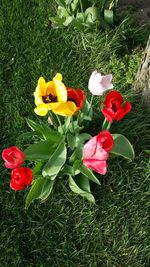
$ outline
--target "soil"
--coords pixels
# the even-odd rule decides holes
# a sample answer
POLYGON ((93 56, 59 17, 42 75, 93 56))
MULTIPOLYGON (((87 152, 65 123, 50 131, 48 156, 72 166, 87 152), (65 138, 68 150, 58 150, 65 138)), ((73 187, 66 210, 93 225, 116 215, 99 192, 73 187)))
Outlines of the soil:
POLYGON ((131 15, 135 16, 139 20, 140 24, 150 23, 150 0, 119 0, 118 3, 118 7, 122 9, 120 10, 124 10, 129 11, 131 15))

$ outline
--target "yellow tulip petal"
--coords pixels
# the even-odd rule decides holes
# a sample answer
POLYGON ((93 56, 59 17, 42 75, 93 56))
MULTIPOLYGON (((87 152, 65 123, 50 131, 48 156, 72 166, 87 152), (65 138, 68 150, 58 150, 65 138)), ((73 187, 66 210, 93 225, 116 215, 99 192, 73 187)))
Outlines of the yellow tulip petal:
POLYGON ((56 108, 52 110, 54 113, 62 116, 71 116, 76 112, 77 108, 74 102, 70 101, 63 103, 59 103, 60 105, 56 108))
POLYGON ((44 105, 40 105, 34 109, 34 111, 37 115, 41 116, 45 116, 47 114, 48 110, 46 106, 47 105, 42 104, 44 105))
POLYGON ((35 102, 36 107, 37 106, 43 104, 44 104, 42 97, 43 96, 39 96, 36 92, 34 92, 35 102))
POLYGON ((45 96, 46 94, 46 90, 47 88, 45 80, 43 77, 40 77, 38 81, 38 85, 35 92, 39 95, 41 96, 45 96))
POLYGON ((62 75, 59 73, 57 73, 55 77, 53 79, 55 86, 56 93, 57 97, 57 101, 60 102, 66 102, 67 100, 67 90, 65 86, 62 82, 62 75))
POLYGON ((62 81, 62 74, 61 73, 57 73, 54 77, 53 79, 55 79, 61 81, 62 81))
POLYGON ((50 95, 51 93, 52 96, 56 96, 55 84, 54 81, 50 81, 46 83, 47 88, 46 91, 46 95, 50 95))

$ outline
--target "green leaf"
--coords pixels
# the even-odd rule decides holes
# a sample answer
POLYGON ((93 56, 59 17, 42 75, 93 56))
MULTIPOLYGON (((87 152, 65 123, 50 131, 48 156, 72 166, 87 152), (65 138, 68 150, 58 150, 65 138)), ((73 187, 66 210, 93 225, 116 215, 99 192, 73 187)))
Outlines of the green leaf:
POLYGON ((91 23, 95 23, 95 22, 100 20, 100 16, 99 13, 100 15, 99 9, 93 6, 94 7, 90 7, 86 9, 85 14, 86 18, 86 22, 91 23))
POLYGON ((74 180, 79 187, 85 191, 91 193, 90 187, 90 183, 88 178, 82 174, 81 173, 79 174, 76 176, 75 176, 74 180))
POLYGON ((113 26, 114 22, 114 12, 111 10, 109 10, 105 9, 104 12, 104 19, 109 25, 113 26))
POLYGON ((57 11, 57 15, 61 18, 65 18, 63 17, 67 18, 69 15, 66 9, 66 8, 59 6, 57 11))
POLYGON ((82 133, 76 137, 76 147, 82 144, 83 145, 85 141, 90 139, 91 137, 92 136, 86 133, 82 133))
POLYGON ((80 123, 84 120, 88 120, 88 121, 92 120, 93 114, 93 110, 91 105, 88 101, 87 98, 84 103, 84 105, 80 113, 79 122, 80 123))
POLYGON ((40 173, 42 168, 43 164, 42 162, 37 162, 34 167, 32 171, 34 176, 35 175, 36 175, 40 173))
POLYGON ((73 21, 74 17, 72 16, 68 16, 63 24, 65 26, 67 26, 73 21))
POLYGON ((65 17, 62 17, 62 18, 58 16, 54 16, 56 17, 51 17, 49 18, 52 23, 52 27, 54 28, 63 27, 64 25, 63 24, 65 21, 65 17))
POLYGON ((24 150, 25 156, 26 154, 26 159, 29 160, 46 160, 50 158, 50 157, 54 152, 56 148, 57 147, 55 143, 54 143, 49 140, 47 141, 41 141, 35 144, 30 145, 29 147, 24 150))
POLYGON ((63 176, 70 175, 68 176, 73 175, 73 166, 72 166, 65 164, 61 170, 60 169, 59 176, 63 176))
POLYGON ((68 133, 67 136, 67 141, 69 146, 72 151, 76 145, 76 136, 74 136, 70 133, 68 133))
POLYGON ((43 201, 47 199, 51 192, 53 187, 53 181, 49 180, 51 179, 46 179, 43 177, 39 177, 41 178, 35 179, 33 184, 27 196, 25 205, 25 209, 28 209, 29 205, 30 207, 31 202, 35 200, 36 199, 41 199, 43 201))
POLYGON ((133 147, 132 146, 128 139, 124 136, 120 134, 113 134, 114 144, 114 145, 110 153, 113 154, 124 157, 125 158, 131 160, 133 160, 135 156, 133 147))
POLYGON ((42 174, 45 178, 45 176, 49 176, 51 180, 54 180, 64 164, 66 160, 67 153, 67 149, 66 149, 64 141, 62 141, 59 145, 46 164, 43 169, 42 174))
POLYGON ((50 140, 54 142, 59 142, 60 138, 61 138, 61 134, 56 131, 52 130, 50 127, 43 123, 41 123, 39 124, 29 119, 27 119, 27 122, 30 128, 37 133, 39 133, 39 137, 42 139, 46 140, 50 140))
POLYGON ((94 175, 91 169, 87 168, 83 165, 81 161, 79 161, 79 160, 75 162, 74 167, 74 171, 78 170, 90 180, 100 185, 100 183, 96 176, 94 175))
POLYGON ((80 196, 85 198, 92 203, 96 203, 95 202, 94 196, 90 193, 79 188, 79 187, 75 182, 71 176, 69 178, 69 186, 72 191, 77 194, 80 195, 80 196))
POLYGON ((65 0, 55 0, 56 3, 60 6, 65 8, 66 6, 65 0))
POLYGON ((74 162, 76 160, 80 160, 80 162, 83 156, 83 148, 79 147, 77 147, 72 154, 69 160, 70 163, 74 162))

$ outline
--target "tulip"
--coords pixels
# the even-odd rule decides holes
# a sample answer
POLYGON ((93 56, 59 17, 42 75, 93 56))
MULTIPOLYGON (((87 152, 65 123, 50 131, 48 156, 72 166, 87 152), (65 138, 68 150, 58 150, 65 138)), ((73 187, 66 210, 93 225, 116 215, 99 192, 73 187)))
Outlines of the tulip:
POLYGON ((70 87, 67 87, 67 100, 70 101, 74 102, 76 106, 76 112, 81 109, 84 103, 86 97, 84 91, 83 91, 79 89, 74 89, 70 87))
POLYGON ((132 107, 130 103, 128 101, 124 102, 124 100, 122 96, 119 92, 115 90, 111 90, 106 96, 106 97, 102 105, 101 110, 107 121, 108 120, 111 124, 114 120, 119 121, 128 113, 129 113, 132 107))
POLYGON ((108 159, 109 153, 107 152, 110 152, 112 148, 114 143, 112 135, 107 131, 105 131, 107 130, 103 131, 99 134, 90 139, 84 146, 83 151, 83 164, 88 168, 90 168, 96 172, 100 174, 105 175, 107 171, 107 164, 106 160, 108 159))
POLYGON ((35 99, 35 105, 37 106, 34 110, 36 114, 41 116, 45 116, 49 110, 52 110, 53 112, 62 116, 72 116, 76 111, 76 107, 75 103, 71 101, 67 101, 67 90, 65 86, 62 82, 62 75, 58 72, 55 77, 54 77, 52 81, 46 82, 45 81, 43 77, 39 77, 38 84, 34 93, 35 99))
POLYGON ((111 83, 112 79, 112 75, 110 74, 102 76, 100 72, 99 74, 96 70, 94 71, 93 71, 91 75, 89 80, 88 87, 90 91, 93 95, 103 95, 103 94, 105 91, 113 88, 113 84, 111 83))
POLYGON ((32 179, 32 170, 29 168, 23 167, 21 168, 16 168, 12 170, 10 183, 10 187, 14 190, 20 190, 24 189, 29 186, 31 185, 32 179))
POLYGON ((6 168, 10 168, 11 169, 20 167, 24 162, 25 156, 25 155, 18 147, 14 146, 7 148, 3 150, 2 155, 2 157, 5 162, 5 166, 6 168))

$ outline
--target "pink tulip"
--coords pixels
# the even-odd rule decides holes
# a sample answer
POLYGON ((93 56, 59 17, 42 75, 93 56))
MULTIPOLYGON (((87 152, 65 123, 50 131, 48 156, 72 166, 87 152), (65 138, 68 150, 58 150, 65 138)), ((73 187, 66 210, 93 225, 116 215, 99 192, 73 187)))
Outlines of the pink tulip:
POLYGON ((93 95, 103 95, 103 93, 107 90, 109 90, 113 88, 113 84, 111 83, 112 79, 112 75, 110 74, 102 76, 100 72, 99 74, 96 70, 94 71, 93 71, 91 75, 89 80, 88 87, 90 91, 93 95))
POLYGON ((112 135, 107 131, 105 131, 107 130, 103 131, 99 134, 90 139, 84 146, 83 153, 83 164, 88 168, 90 168, 96 172, 101 174, 104 175, 106 174, 107 170, 107 165, 106 160, 108 159, 109 153, 107 153, 111 150, 114 143, 112 135))

